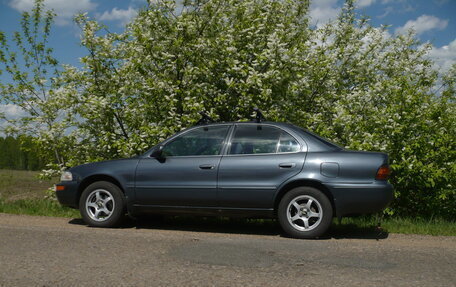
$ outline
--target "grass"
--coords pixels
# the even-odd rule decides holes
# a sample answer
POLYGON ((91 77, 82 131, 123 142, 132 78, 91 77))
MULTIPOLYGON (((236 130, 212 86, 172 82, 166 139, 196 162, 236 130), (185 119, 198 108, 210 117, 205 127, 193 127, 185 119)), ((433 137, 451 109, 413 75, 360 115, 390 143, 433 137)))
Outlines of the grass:
POLYGON ((38 179, 39 172, 35 171, 11 170, 0 169, 0 198, 8 201, 12 201, 22 199, 41 199, 46 195, 45 191, 50 187, 57 182, 57 179, 47 180, 42 180, 38 179))
POLYGON ((74 209, 63 207, 57 202, 54 200, 48 199, 42 198, 44 199, 22 199, 11 201, 6 201, 0 198, 0 213, 23 214, 29 215, 44 216, 66 217, 71 218, 79 218, 80 216, 79 211, 74 209))
MULTIPOLYGON (((76 218, 81 218, 78 210, 63 207, 56 201, 46 197, 46 190, 56 182, 56 179, 50 180, 40 180, 37 178, 38 172, 28 171, 0 170, 0 213, 6 213, 61 217, 76 218)), ((381 223, 382 230, 391 233, 418 234, 448 236, 456 236, 456 222, 434 218, 430 219, 408 218, 396 218, 384 218, 381 223)), ((363 217, 343 218, 341 225, 335 219, 331 229, 331 233, 342 234, 353 234, 358 233, 362 238, 363 234, 376 231, 377 221, 374 216, 361 216, 363 217)), ((271 225, 271 220, 234 220, 235 225, 245 225, 249 228, 266 229, 271 225)), ((200 219, 186 218, 185 222, 199 221, 200 219)), ((180 219, 172 219, 173 222, 178 224, 180 219)))
POLYGON ((47 198, 46 190, 57 182, 57 179, 43 180, 38 179, 39 172, 35 171, 11 170, 0 169, 0 212, 5 213, 49 216, 66 217, 79 217, 79 211, 72 209, 63 207, 55 200, 47 198))

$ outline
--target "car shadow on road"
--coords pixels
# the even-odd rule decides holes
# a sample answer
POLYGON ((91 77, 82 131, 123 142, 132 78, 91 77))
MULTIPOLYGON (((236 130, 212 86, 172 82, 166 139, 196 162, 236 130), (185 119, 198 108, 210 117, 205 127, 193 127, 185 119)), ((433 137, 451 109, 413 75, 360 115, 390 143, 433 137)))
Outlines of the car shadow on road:
MULTIPOLYGON (((127 219, 119 228, 124 229, 128 229, 173 230, 179 231, 202 232, 237 234, 245 234, 279 236, 286 237, 282 231, 277 220, 253 219, 247 219, 211 217, 176 216, 146 216, 135 220, 127 219)), ((388 238, 388 232, 375 226, 361 227, 354 224, 333 224, 326 235, 320 238, 320 240, 331 239, 364 239, 379 240, 388 238)), ((79 225, 87 225, 80 219, 72 219, 68 223, 79 225)))
POLYGON ((370 226, 364 226, 360 227, 355 224, 335 224, 333 223, 327 235, 328 238, 341 239, 364 239, 379 240, 388 238, 389 234, 388 232, 380 227, 374 225, 370 226))

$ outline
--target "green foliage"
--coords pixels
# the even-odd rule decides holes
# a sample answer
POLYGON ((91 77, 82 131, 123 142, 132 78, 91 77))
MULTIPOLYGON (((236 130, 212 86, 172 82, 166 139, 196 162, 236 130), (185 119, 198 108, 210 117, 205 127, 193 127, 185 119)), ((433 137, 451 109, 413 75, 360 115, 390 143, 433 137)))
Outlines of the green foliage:
MULTIPOLYGON (((89 50, 80 68, 66 66, 54 83, 52 96, 43 102, 42 111, 64 112, 68 116, 50 118, 53 125, 38 140, 57 151, 57 164, 75 165, 80 163, 133 155, 141 152, 172 134, 196 122, 200 110, 207 110, 211 117, 225 121, 248 119, 254 106, 259 106, 270 120, 291 122, 309 129, 350 149, 388 152, 393 172, 392 182, 395 186, 396 199, 388 210, 388 214, 454 217, 456 213, 456 170, 455 67, 446 75, 439 75, 427 55, 430 45, 421 45, 412 34, 392 36, 383 28, 372 27, 367 19, 355 14, 353 2, 348 0, 338 19, 320 28, 309 26, 309 2, 294 0, 207 0, 203 1, 185 1, 185 6, 177 8, 175 1, 151 1, 127 27, 123 34, 111 33, 98 23, 81 14, 76 20, 83 32, 81 44, 89 50)), ((18 71, 18 80, 25 77, 18 71)), ((24 89, 30 86, 17 84, 24 89)))
POLYGON ((47 160, 39 156, 37 152, 37 146, 32 138, 27 136, 23 136, 16 138, 8 136, 4 138, 0 136, 0 169, 32 170, 40 170, 44 168, 47 160))

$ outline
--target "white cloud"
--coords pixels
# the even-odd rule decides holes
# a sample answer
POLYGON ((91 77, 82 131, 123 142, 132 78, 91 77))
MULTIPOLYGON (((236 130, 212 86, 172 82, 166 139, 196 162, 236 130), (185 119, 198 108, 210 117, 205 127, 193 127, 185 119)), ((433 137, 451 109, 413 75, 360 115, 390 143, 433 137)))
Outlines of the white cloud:
POLYGON ((322 26, 331 20, 336 19, 341 10, 341 7, 337 6, 337 0, 320 0, 316 1, 312 1, 310 8, 311 23, 320 27, 322 26))
MULTIPOLYGON (((44 0, 44 4, 47 9, 53 9, 57 16, 55 19, 57 25, 66 25, 70 23, 74 15, 82 12, 86 12, 96 9, 97 4, 92 2, 92 0, 53 0, 44 0)), ((20 12, 26 11, 30 11, 34 6, 34 0, 12 0, 8 3, 12 8, 20 12)))
MULTIPOLYGON (((339 0, 315 0, 311 2, 310 11, 311 20, 311 24, 316 25, 320 27, 327 23, 331 20, 333 20, 338 17, 342 7, 338 5, 339 0)), ((356 0, 356 6, 361 8, 370 6, 370 5, 374 4, 377 0, 356 0)))
POLYGON ((375 0, 358 0, 356 3, 357 6, 361 8, 370 6, 371 5, 375 3, 377 1, 375 0))
POLYGON ((411 29, 415 30, 416 34, 418 35, 428 31, 435 30, 442 30, 446 28, 448 24, 448 20, 444 20, 434 16, 430 15, 421 15, 415 20, 411 20, 407 21, 405 25, 401 27, 399 27, 394 31, 397 33, 404 33, 411 29))
POLYGON ((14 120, 19 119, 27 115, 25 111, 23 109, 16 105, 12 104, 0 104, 0 116, 4 116, 4 119, 0 117, 0 136, 5 136, 5 129, 9 126, 8 121, 9 120, 14 120))
POLYGON ((417 3, 415 3, 419 1, 407 0, 382 0, 380 4, 386 5, 390 5, 395 6, 394 12, 397 13, 403 14, 408 12, 412 12, 417 10, 417 3))
POLYGON ((453 64, 456 63, 456 39, 455 39, 447 45, 445 45, 439 48, 440 47, 435 47, 433 46, 429 53, 429 57, 433 60, 434 60, 436 64, 441 72, 445 72, 448 71, 453 64))
POLYGON ((12 104, 0 104, 0 114, 2 114, 8 119, 16 119, 22 117, 26 115, 26 112, 20 107, 16 105, 12 104))
POLYGON ((25 111, 23 109, 16 105, 12 104, 0 104, 0 115, 5 117, 4 118, 0 118, 0 136, 4 136, 4 129, 6 129, 8 125, 8 120, 14 120, 19 119, 27 115, 25 111))
POLYGON ((394 11, 393 7, 389 6, 384 9, 384 13, 380 15, 377 16, 377 18, 381 19, 387 16, 392 12, 394 11))
POLYGON ((119 9, 116 7, 114 8, 110 11, 106 11, 102 14, 97 16, 99 20, 114 21, 119 21, 123 25, 127 24, 133 18, 137 15, 138 11, 131 7, 131 6, 127 8, 129 9, 119 9))

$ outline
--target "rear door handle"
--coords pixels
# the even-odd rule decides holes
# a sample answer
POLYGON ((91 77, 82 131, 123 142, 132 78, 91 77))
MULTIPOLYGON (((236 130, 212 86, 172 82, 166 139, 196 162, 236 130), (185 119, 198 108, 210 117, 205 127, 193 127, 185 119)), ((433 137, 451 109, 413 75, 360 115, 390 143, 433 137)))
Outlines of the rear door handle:
POLYGON ((281 168, 292 168, 296 166, 296 163, 280 163, 279 166, 281 168))
POLYGON ((214 169, 214 165, 210 164, 203 164, 198 167, 201 169, 207 169, 211 170, 209 169, 214 169))

